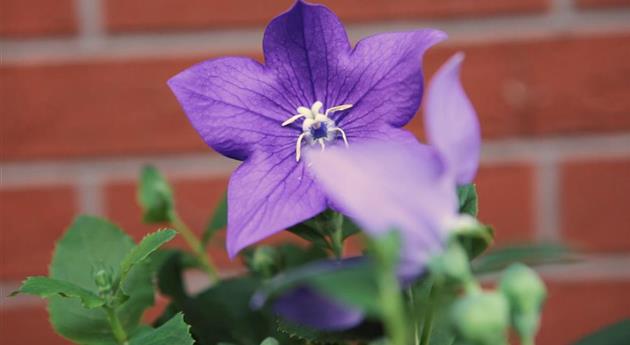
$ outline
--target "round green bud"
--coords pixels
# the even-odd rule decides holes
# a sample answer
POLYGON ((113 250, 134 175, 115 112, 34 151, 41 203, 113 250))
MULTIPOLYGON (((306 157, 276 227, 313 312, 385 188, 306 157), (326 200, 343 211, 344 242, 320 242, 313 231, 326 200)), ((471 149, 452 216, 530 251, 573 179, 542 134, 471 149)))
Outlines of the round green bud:
POLYGON ((471 280, 472 276, 470 269, 470 265, 468 257, 464 249, 457 242, 451 242, 448 246, 447 250, 441 254, 433 258, 429 264, 430 270, 440 280, 447 282, 452 282, 465 283, 471 280))
POLYGON ((451 312, 451 318, 458 334, 467 342, 474 345, 503 345, 507 343, 507 331, 509 324, 509 307, 505 298, 502 294, 495 292, 483 292, 481 293, 468 295, 457 301, 453 306, 451 312))
POLYGON ((543 282, 536 272, 521 263, 511 265, 507 270, 505 270, 500 280, 500 290, 506 297, 510 305, 512 323, 517 332, 522 339, 532 339, 538 330, 541 309, 547 294, 546 288, 543 282))
POLYGON ((276 249, 272 247, 263 245, 256 248, 253 253, 249 262, 251 270, 262 275, 266 277, 273 275, 276 269, 277 253, 276 249))
POLYGON ((94 280, 97 287, 100 292, 103 292, 110 291, 112 287, 111 278, 110 274, 105 270, 101 269, 96 272, 94 276, 94 280))

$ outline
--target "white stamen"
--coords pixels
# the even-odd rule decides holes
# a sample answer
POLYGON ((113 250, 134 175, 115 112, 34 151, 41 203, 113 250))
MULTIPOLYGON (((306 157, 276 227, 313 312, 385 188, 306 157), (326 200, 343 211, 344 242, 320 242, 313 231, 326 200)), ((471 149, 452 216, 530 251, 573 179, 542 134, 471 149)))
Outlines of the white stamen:
POLYGON ((288 125, 294 122, 300 118, 306 116, 303 114, 297 114, 288 119, 284 122, 282 124, 283 127, 288 125))
POLYGON ((338 127, 334 128, 335 131, 339 131, 342 135, 342 138, 346 147, 349 147, 349 145, 346 134, 344 130, 338 127))
POLYGON ((324 151, 325 149, 325 144, 324 139, 319 139, 318 141, 321 147, 321 151, 324 151))
POLYGON ((344 104, 342 105, 341 105, 333 107, 327 109, 325 113, 325 116, 327 116, 331 113, 339 111, 342 111, 350 108, 354 105, 350 104, 344 104))
POLYGON ((301 134, 300 134, 297 140, 296 147, 296 161, 299 162, 301 154, 301 148, 303 139, 306 134, 307 133, 303 133, 301 134))
POLYGON ((317 143, 320 145, 322 151, 324 151, 326 146, 326 141, 332 141, 336 139, 337 135, 331 134, 337 132, 341 133, 343 141, 347 148, 349 145, 346 133, 341 128, 337 127, 335 121, 329 118, 328 115, 335 112, 346 110, 352 107, 352 104, 345 104, 328 108, 322 115, 323 102, 317 101, 311 105, 310 109, 303 106, 297 108, 298 113, 292 116, 280 125, 284 127, 297 121, 298 119, 303 118, 302 127, 302 133, 298 136, 296 144, 296 161, 300 161, 302 143, 306 137, 310 145, 317 143))

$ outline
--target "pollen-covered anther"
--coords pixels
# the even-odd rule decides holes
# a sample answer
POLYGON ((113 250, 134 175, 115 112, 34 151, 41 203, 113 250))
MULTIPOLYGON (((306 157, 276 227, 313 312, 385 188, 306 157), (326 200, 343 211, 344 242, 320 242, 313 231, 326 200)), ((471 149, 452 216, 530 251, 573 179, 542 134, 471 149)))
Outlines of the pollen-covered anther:
POLYGON ((296 144, 296 161, 300 162, 301 154, 301 148, 304 140, 311 145, 318 143, 323 151, 326 147, 326 142, 336 140, 340 134, 346 148, 349 145, 347 136, 344 130, 336 126, 336 122, 328 117, 332 113, 349 109, 354 105, 346 104, 336 106, 329 108, 323 113, 321 112, 323 105, 322 101, 317 101, 309 108, 302 106, 297 108, 298 114, 294 115, 282 123, 283 127, 289 125, 302 118, 304 119, 302 125, 302 133, 298 136, 296 144))

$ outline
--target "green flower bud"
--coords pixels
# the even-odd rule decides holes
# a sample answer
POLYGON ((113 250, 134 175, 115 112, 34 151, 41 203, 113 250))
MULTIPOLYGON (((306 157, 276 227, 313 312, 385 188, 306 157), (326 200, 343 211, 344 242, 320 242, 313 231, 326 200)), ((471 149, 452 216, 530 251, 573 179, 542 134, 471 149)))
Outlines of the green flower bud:
POLYGON ((255 248, 253 253, 247 262, 249 266, 252 271, 262 275, 264 277, 269 277, 273 275, 276 269, 276 263, 278 254, 275 248, 268 246, 263 245, 255 248))
POLYGON ((451 242, 445 252, 435 257, 430 261, 429 266, 431 271, 439 281, 446 282, 452 282, 465 283, 469 282, 472 278, 468 256, 462 247, 457 242, 451 242))
POLYGON ((510 305, 510 312, 513 326, 525 344, 526 343, 531 343, 539 327, 540 315, 542 306, 547 294, 546 288, 543 282, 535 271, 522 264, 514 264, 504 271, 500 281, 500 290, 506 297, 510 305))
POLYGON ((103 293, 111 291, 112 287, 112 283, 110 274, 105 270, 101 269, 95 273, 94 278, 95 283, 99 291, 99 292, 103 293))
POLYGON ((494 292, 483 292, 481 293, 468 295, 455 303, 451 311, 451 317, 456 330, 460 337, 467 342, 474 345, 503 345, 507 343, 507 331, 509 324, 509 310, 508 303, 502 294, 494 292))

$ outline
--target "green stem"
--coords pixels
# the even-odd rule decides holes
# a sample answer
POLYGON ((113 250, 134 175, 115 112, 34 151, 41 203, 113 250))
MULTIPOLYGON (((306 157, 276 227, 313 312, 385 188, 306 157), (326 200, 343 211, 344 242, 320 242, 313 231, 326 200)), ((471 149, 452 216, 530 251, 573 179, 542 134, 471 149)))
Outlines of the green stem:
POLYGON ((104 307, 105 312, 106 311, 109 322, 114 336, 116 340, 119 345, 128 345, 128 340, 127 335, 114 309, 110 307, 104 307))
POLYGON ((409 298, 410 310, 412 310, 413 314, 413 329, 414 341, 414 345, 420 345, 419 326, 419 322, 417 313, 415 305, 415 300, 412 286, 407 289, 407 293, 409 298))
POLYGON ((402 297, 400 293, 400 287, 394 274, 380 274, 380 280, 379 284, 380 288, 381 303, 386 331, 389 336, 391 341, 391 345, 408 345, 408 336, 406 322, 402 297))
POLYGON ((171 222, 176 231, 182 236, 192 250, 202 268, 208 275, 210 281, 215 281, 219 279, 217 271, 210 258, 205 251, 203 244, 201 242, 188 226, 180 219, 178 215, 174 215, 171 222))
POLYGON ((343 256, 344 247, 343 232, 343 215, 337 213, 333 222, 334 224, 334 230, 331 236, 332 247, 334 254, 337 259, 341 259, 343 256))
POLYGON ((434 311, 433 290, 433 284, 430 288, 428 297, 429 303, 428 309, 425 315, 422 331, 422 335, 420 339, 420 344, 424 345, 428 345, 430 342, 430 337, 432 332, 433 322, 434 311))

